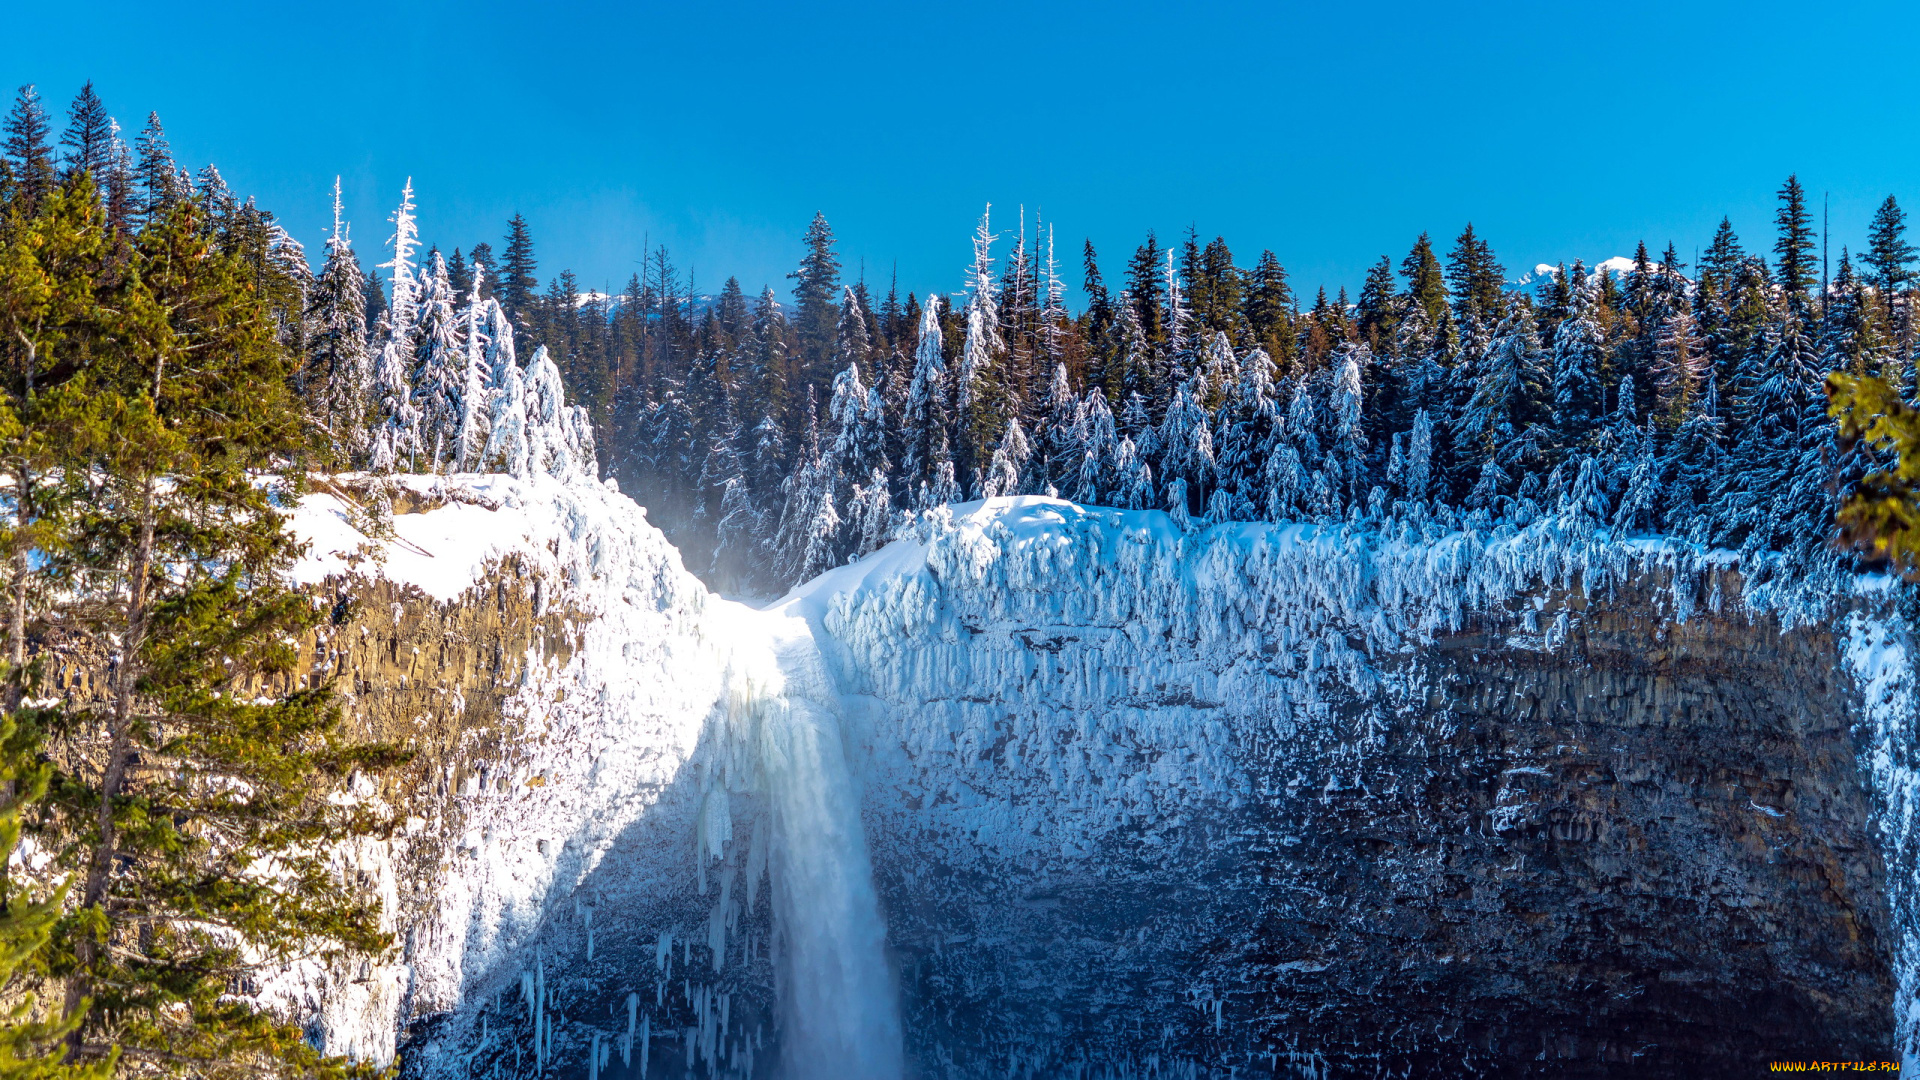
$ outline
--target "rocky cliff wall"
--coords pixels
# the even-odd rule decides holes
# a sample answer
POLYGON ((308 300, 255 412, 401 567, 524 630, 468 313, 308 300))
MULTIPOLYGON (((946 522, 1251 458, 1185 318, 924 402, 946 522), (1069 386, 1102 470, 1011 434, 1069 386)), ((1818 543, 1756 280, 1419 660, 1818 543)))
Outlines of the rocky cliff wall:
POLYGON ((1640 548, 1623 564, 1547 535, 1482 538, 1459 559, 1325 535, 1172 537, 1145 523, 1057 507, 968 524, 923 559, 837 591, 824 615, 872 725, 869 821, 899 969, 912 1056, 932 1075, 1198 1074, 1467 1075, 1735 1075, 1777 1059, 1893 1059, 1897 940, 1878 818, 1888 810, 1863 763, 1873 747, 1835 630, 1745 610, 1740 577, 1709 560, 1640 548))
POLYGON ((396 841, 342 854, 390 896, 399 947, 358 971, 293 970, 270 988, 334 1048, 380 1057, 401 1043, 410 1076, 568 1076, 767 1075, 778 1053, 781 933, 768 896, 765 786, 729 725, 755 710, 740 648, 776 617, 814 626, 865 792, 864 815, 914 1076, 1514 1075, 1745 1074, 1772 1057, 1883 1058, 1894 1052, 1896 1014, 1910 1005, 1907 816, 1904 658, 1887 621, 1810 622, 1747 609, 1740 576, 1711 555, 1649 545, 1603 545, 1547 527, 1502 535, 1367 537, 1341 530, 1230 528, 1183 536, 1158 515, 1091 512, 1047 500, 997 501, 825 577, 763 616, 708 598, 632 506, 612 495, 497 491, 396 519, 406 543, 441 554, 483 525, 499 535, 460 575, 395 554, 381 577, 321 559, 309 579, 351 601, 310 645, 314 671, 350 689, 351 724, 420 751, 411 770, 374 791, 413 820, 396 841), (1881 708, 1862 712, 1863 681, 1881 708))

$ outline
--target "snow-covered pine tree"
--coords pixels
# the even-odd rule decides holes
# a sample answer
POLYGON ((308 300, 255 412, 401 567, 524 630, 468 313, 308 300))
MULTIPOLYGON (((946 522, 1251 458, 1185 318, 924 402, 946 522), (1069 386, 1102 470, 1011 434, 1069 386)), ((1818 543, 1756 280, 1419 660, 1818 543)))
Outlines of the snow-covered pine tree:
POLYGON ((1240 364, 1225 333, 1217 330, 1207 338, 1200 359, 1200 370, 1204 373, 1208 390, 1208 397, 1199 404, 1209 412, 1217 411, 1240 378, 1240 364))
POLYGON ((364 283, 358 262, 351 249, 349 227, 343 220, 339 178, 335 179, 333 208, 334 222, 327 244, 326 262, 312 292, 308 312, 311 355, 302 369, 302 390, 314 418, 330 444, 329 458, 340 465, 357 465, 365 462, 369 447, 368 411, 372 403, 372 369, 364 307, 364 283))
POLYGON ((1417 410, 1406 442, 1406 453, 1401 483, 1401 495, 1413 503, 1425 503, 1432 495, 1432 469, 1433 433, 1430 415, 1424 408, 1417 410))
POLYGON ((679 544, 692 566, 704 561, 709 568, 717 568, 718 551, 722 545, 721 525, 728 511, 726 500, 728 493, 736 488, 745 488, 744 466, 739 451, 742 434, 737 427, 730 404, 722 394, 715 414, 708 417, 705 450, 696 484, 695 505, 689 523, 694 534, 686 544, 679 544))
POLYGON ((457 466, 462 422, 466 410, 465 395, 467 358, 460 332, 461 325, 444 258, 436 250, 432 257, 418 306, 418 320, 415 331, 412 388, 413 403, 419 415, 419 443, 424 465, 430 473, 457 466))
POLYGON ((1131 438, 1122 435, 1116 447, 1113 469, 1113 493, 1110 498, 1111 504, 1121 509, 1146 509, 1153 505, 1154 478, 1151 467, 1138 452, 1131 438))
POLYGON ((530 470, 536 475, 543 474, 562 478, 595 471, 591 433, 583 410, 566 406, 563 379, 547 348, 543 345, 538 347, 529 363, 526 376, 527 432, 530 470))
POLYGON ((1828 294, 1822 318, 1819 345, 1824 369, 1860 376, 1880 377, 1891 353, 1890 344, 1880 309, 1866 283, 1854 273, 1849 252, 1844 248, 1828 294))
POLYGON ((739 591, 753 584, 757 574, 761 549, 761 522, 744 477, 736 476, 728 480, 721 497, 712 564, 716 587, 726 591, 739 591))
POLYGON ((992 272, 991 246, 996 237, 990 230, 990 203, 975 230, 973 241, 974 258, 969 274, 964 337, 955 389, 956 413, 954 421, 959 433, 955 455, 963 472, 977 468, 994 438, 1007 403, 1001 399, 1003 388, 993 378, 995 364, 1006 348, 1000 332, 995 281, 992 272))
POLYGON ((1053 224, 1048 223, 1041 295, 1041 331, 1045 362, 1051 369, 1063 365, 1066 359, 1067 344, 1073 335, 1072 317, 1065 304, 1065 283, 1060 275, 1055 253, 1053 224))
POLYGON ((495 383, 489 395, 488 435, 481 468, 499 470, 521 478, 531 476, 532 452, 528 429, 529 410, 524 373, 511 357, 511 333, 509 329, 504 364, 495 368, 493 376, 495 383))
POLYGON ((1522 301, 1512 298, 1486 346, 1470 369, 1471 391, 1451 428, 1454 469, 1472 468, 1478 488, 1489 474, 1478 466, 1499 454, 1530 425, 1547 418, 1548 374, 1531 311, 1522 301))
POLYGON ((460 319, 463 326, 464 380, 461 396, 462 410, 456 444, 455 467, 463 471, 479 471, 485 468, 489 438, 488 425, 491 419, 492 367, 489 356, 491 349, 487 337, 491 300, 482 300, 485 267, 477 262, 470 272, 470 291, 460 319))
POLYGON ((863 305, 851 286, 844 286, 832 358, 834 372, 844 372, 851 365, 859 364, 872 371, 872 346, 868 328, 868 318, 863 305))
POLYGON ((1554 329, 1552 351, 1551 416, 1552 444, 1559 448, 1571 448, 1586 438, 1604 409, 1600 375, 1606 340, 1598 320, 1598 287, 1577 261, 1571 275, 1568 313, 1554 329))
POLYGON ((376 472, 389 473, 399 471, 411 472, 417 467, 420 447, 420 415, 412 400, 409 357, 396 341, 389 339, 382 346, 374 365, 373 377, 374 393, 379 401, 376 424, 371 441, 370 466, 376 472))
POLYGON ((1345 507, 1358 506, 1373 482, 1366 468, 1367 446, 1362 410, 1361 367, 1371 361, 1366 345, 1343 343, 1335 349, 1332 359, 1334 377, 1329 402, 1332 423, 1327 470, 1345 507))
POLYGON ((1649 367, 1655 393, 1654 413, 1667 431, 1675 430, 1697 408, 1710 373, 1710 358, 1705 349, 1692 313, 1684 306, 1670 307, 1655 333, 1649 367))
POLYGON ((1120 426, 1124 435, 1138 438, 1151 422, 1151 401, 1158 391, 1153 350, 1130 293, 1123 291, 1119 297, 1115 330, 1119 353, 1109 370, 1108 387, 1111 398, 1121 404, 1120 426), (1141 407, 1133 410, 1129 407, 1136 397, 1141 407))
POLYGON ((1078 467, 1073 486, 1067 489, 1067 498, 1084 505, 1113 504, 1118 453, 1118 438, 1114 419, 1108 407, 1105 392, 1097 387, 1090 387, 1083 399, 1085 439, 1079 456, 1078 467))
POLYGON ((1057 361, 1038 411, 1040 425, 1040 451, 1032 477, 1023 480, 1023 487, 1037 493, 1071 491, 1077 483, 1087 435, 1086 430, 1087 415, 1085 401, 1073 392, 1065 364, 1057 361))
POLYGON ((419 287, 414 260, 419 241, 413 189, 410 176, 403 187, 402 201, 389 220, 394 224, 394 232, 388 243, 393 250, 393 258, 379 267, 392 270, 391 286, 384 337, 399 343, 403 355, 411 355, 414 327, 416 323, 419 287))
MULTIPOLYGON (((851 507, 854 487, 864 484, 873 472, 886 472, 884 419, 882 403, 877 392, 864 385, 857 363, 851 363, 835 377, 828 412, 828 423, 834 438, 823 455, 822 478, 827 487, 825 497, 845 511, 837 518, 851 530, 859 526, 851 507)), ((829 555, 829 565, 837 565, 853 544, 853 536, 842 536, 829 555)))
POLYGON ((947 397, 946 376, 942 354, 942 339, 937 304, 930 298, 921 318, 915 354, 915 365, 902 418, 904 453, 901 478, 903 491, 910 495, 913 510, 928 509, 919 499, 919 493, 928 490, 941 461, 950 461, 944 404, 947 397))
POLYGON ((982 484, 982 495, 986 498, 1023 494, 1022 479, 1032 453, 1032 448, 1016 416, 1008 418, 1001 440, 996 446, 982 484))
POLYGON ((1177 487, 1199 506, 1188 507, 1191 512, 1203 511, 1214 480, 1216 468, 1210 418, 1194 398, 1205 393, 1205 377, 1197 375, 1175 390, 1159 429, 1156 441, 1160 452, 1158 472, 1169 493, 1177 487))
POLYGON ((849 509, 848 529, 852 537, 852 557, 859 558, 876 551, 887 542, 892 530, 893 507, 889 490, 889 482, 884 472, 876 468, 869 475, 865 483, 853 486, 849 509))
POLYGON ((1327 382, 1325 370, 1311 375, 1303 373, 1289 380, 1287 412, 1283 429, 1287 440, 1286 452, 1277 452, 1267 471, 1271 520, 1320 520, 1336 511, 1329 500, 1333 487, 1326 479, 1326 456, 1319 435, 1324 426, 1317 385, 1327 382))
POLYGON ((805 427, 795 460, 795 468, 782 482, 783 505, 774 540, 774 573, 778 582, 789 586, 811 578, 810 560, 815 522, 821 502, 825 502, 831 513, 831 501, 821 449, 818 419, 811 388, 808 388, 805 406, 805 427))
MULTIPOLYGON (((1266 351, 1256 348, 1248 354, 1223 406, 1215 415, 1215 444, 1218 460, 1216 495, 1225 499, 1219 520, 1256 520, 1265 504, 1264 464, 1273 451, 1278 431, 1279 411, 1274 396, 1274 369, 1266 351)), ((1217 517, 1210 501, 1209 517, 1217 517)))
POLYGON ((771 416, 764 416, 752 430, 750 445, 751 451, 746 470, 747 492, 758 521, 754 532, 761 540, 763 549, 758 563, 764 568, 771 565, 771 539, 778 517, 777 509, 783 499, 782 484, 785 477, 786 439, 785 434, 771 416))
POLYGON ((1659 516, 1663 529, 1669 534, 1704 543, 1712 541, 1711 512, 1714 495, 1725 474, 1726 455, 1722 445, 1722 425, 1718 407, 1717 390, 1710 379, 1704 379, 1705 394, 1692 403, 1666 448, 1666 462, 1662 471, 1667 479, 1660 498, 1659 516))
POLYGON ((1611 525, 1615 536, 1629 536, 1646 532, 1654 527, 1660 501, 1664 463, 1657 450, 1656 418, 1649 416, 1646 429, 1634 443, 1632 457, 1623 461, 1625 469, 1624 484, 1611 525))

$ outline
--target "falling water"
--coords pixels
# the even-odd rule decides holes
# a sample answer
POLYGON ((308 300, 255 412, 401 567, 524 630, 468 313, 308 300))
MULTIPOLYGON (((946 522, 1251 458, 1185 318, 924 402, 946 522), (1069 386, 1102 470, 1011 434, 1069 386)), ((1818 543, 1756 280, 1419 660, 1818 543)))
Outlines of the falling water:
POLYGON ((781 619, 791 628, 776 642, 777 672, 764 689, 778 692, 756 694, 755 738, 772 828, 770 870, 780 952, 777 967, 782 1016, 781 1075, 785 1080, 898 1080, 902 1071, 902 1039, 895 992, 884 955, 885 937, 860 815, 858 792, 843 743, 837 696, 803 620, 781 619))

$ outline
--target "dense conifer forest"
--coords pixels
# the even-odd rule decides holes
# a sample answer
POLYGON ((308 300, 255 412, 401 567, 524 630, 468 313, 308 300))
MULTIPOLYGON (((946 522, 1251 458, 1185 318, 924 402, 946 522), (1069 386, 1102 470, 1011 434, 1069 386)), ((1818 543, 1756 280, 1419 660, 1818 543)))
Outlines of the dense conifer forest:
MULTIPOLYGON (((1625 267, 1563 264, 1518 286, 1470 223, 1449 241, 1421 234, 1398 261, 1382 255, 1355 296, 1298 290, 1274 251, 1237 257, 1226 238, 1153 236, 1119 261, 1062 241, 1046 223, 982 217, 954 292, 907 292, 846 275, 824 215, 806 226, 788 290, 727 279, 716 294, 700 294, 660 246, 616 296, 584 290, 568 270, 541 280, 530 226, 516 214, 499 243, 422 251, 410 185, 401 195, 378 266, 365 265, 340 221, 317 270, 267 212, 231 193, 211 166, 191 176, 172 160, 156 117, 128 149, 93 99, 76 102, 63 144, 74 165, 99 175, 108 225, 121 228, 139 205, 191 196, 245 249, 297 368, 291 385, 309 407, 309 453, 332 466, 406 471, 523 468, 531 457, 594 463, 648 508, 694 569, 725 590, 772 593, 881 545, 905 514, 957 500, 1029 492, 1118 507, 1164 509, 1183 522, 1378 519, 1419 506, 1432 516, 1519 520, 1575 503, 1609 529, 1805 557, 1819 553, 1840 498, 1864 463, 1836 446, 1822 381, 1829 370, 1885 376, 1912 391, 1914 259, 1903 210, 1891 195, 1876 213, 1863 251, 1823 249, 1803 185, 1787 177, 1765 246, 1748 247, 1725 219, 1689 267, 1671 241, 1656 255, 1643 242, 1625 267), (1068 306, 1070 275, 1085 303, 1068 306)), ((28 199, 52 183, 51 124, 23 97, 9 120, 9 183, 28 199)))
POLYGON ((1559 513, 1616 536, 1654 534, 1747 552, 1757 573, 1794 580, 1839 565, 1831 523, 1878 451, 1838 439, 1825 387, 1829 371, 1887 380, 1886 415, 1914 393, 1915 256, 1897 200, 1885 198, 1860 251, 1825 252, 1799 179, 1785 178, 1767 238, 1749 247, 1724 220, 1690 267, 1671 242, 1620 267, 1562 264, 1517 286, 1473 226, 1374 263, 1358 293, 1298 290, 1274 251, 1248 256, 1193 230, 1107 257, 1035 220, 982 213, 964 274, 921 293, 847 275, 824 215, 804 228, 789 283, 700 293, 661 247, 615 297, 587 291, 565 270, 546 279, 528 222, 515 215, 499 242, 423 251, 411 184, 399 196, 378 261, 361 257, 340 211, 317 264, 265 209, 230 189, 215 168, 183 169, 154 114, 130 144, 89 84, 73 101, 62 130, 29 86, 6 113, 0 168, 0 466, 5 482, 6 723, 0 727, 0 843, 31 829, 54 876, 0 885, 0 959, 41 995, 0 1031, 0 1075, 31 1059, 51 1070, 18 1075, 339 1075, 344 1069, 245 1000, 250 950, 376 952, 385 946, 372 902, 333 882, 311 843, 390 825, 326 796, 348 775, 401 761, 393 748, 343 742, 329 690, 252 699, 229 690, 289 670, 289 638, 326 616, 284 583, 294 551, 282 511, 310 474, 481 471, 610 479, 645 505, 694 570, 723 591, 768 595, 867 553, 952 501, 1027 493, 1168 514, 1183 528, 1250 520, 1433 530, 1503 528, 1559 513), (45 706, 45 650, 75 641, 111 656, 113 676, 97 708, 45 706), (266 884, 245 869, 266 854, 284 871, 266 884))

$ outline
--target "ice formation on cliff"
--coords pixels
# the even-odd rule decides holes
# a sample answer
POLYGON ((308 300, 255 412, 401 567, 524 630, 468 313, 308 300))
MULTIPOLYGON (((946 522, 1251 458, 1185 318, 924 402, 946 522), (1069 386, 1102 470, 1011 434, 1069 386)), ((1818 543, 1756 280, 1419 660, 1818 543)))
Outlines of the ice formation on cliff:
MULTIPOLYGON (((396 518, 380 562, 366 563, 353 512, 330 493, 307 496, 296 522, 313 547, 299 577, 378 573, 454 602, 506 554, 531 560, 575 622, 579 645, 565 663, 536 656, 511 706, 526 735, 512 757, 454 800, 458 815, 415 823, 416 840, 447 835, 432 911, 408 913, 406 949, 344 986, 310 965, 269 984, 266 995, 313 1014, 329 1048, 384 1060, 409 1016, 443 1014, 413 1062, 422 1076, 517 1075, 541 1061, 584 1075, 668 1058, 712 1075, 747 1075, 773 1046, 772 1016, 743 1019, 772 985, 789 1064, 797 1076, 898 1076, 902 1044, 861 813, 897 843, 1030 875, 1112 853, 1119 838, 1143 851, 1186 815, 1247 803, 1269 783, 1337 793, 1350 774, 1251 776, 1236 766, 1237 750, 1337 727, 1343 754, 1366 755, 1392 659, 1490 610, 1509 612, 1513 645, 1551 649, 1578 618, 1567 592, 1601 593, 1639 573, 1658 577, 1675 619, 1722 602, 1705 573, 1734 557, 1659 538, 1612 539, 1573 513, 1496 526, 1411 516, 1371 523, 1178 527, 1162 512, 1106 510, 1031 495, 951 506, 922 515, 913 534, 812 581, 761 612, 709 595, 630 500, 587 479, 406 478, 445 504, 396 518), (772 921, 753 921, 770 890, 772 921)), ((1899 648, 1882 623, 1855 625, 1855 665, 1875 702, 1907 694, 1899 648)), ((1912 768, 1885 733, 1873 764, 1892 822, 1909 821, 1912 768)), ((1218 1028, 1232 1022, 1227 987, 1195 984, 1179 991, 1218 1028)), ((946 1063, 957 1073, 1030 1069, 1039 1058, 1010 1038, 996 1062, 946 1063)), ((1743 600, 1806 619, 1805 595, 1760 587, 1743 600)), ((1117 1074, 1178 1075, 1192 1064, 1147 1057, 1102 1065, 1117 1074)), ((390 889, 398 852, 351 852, 390 889)), ((1262 1047, 1266 1064, 1316 1067, 1293 1047, 1262 1047)), ((1892 705, 1872 714, 1890 732, 1892 705)), ((1014 920, 980 933, 1017 934, 1014 920)))

